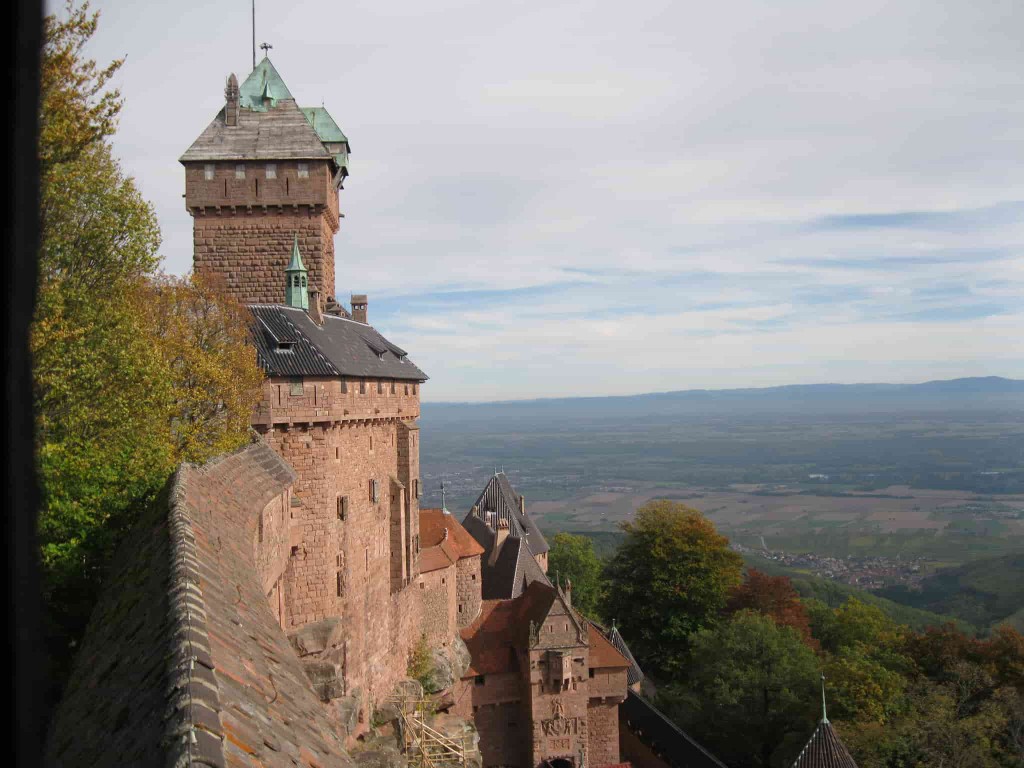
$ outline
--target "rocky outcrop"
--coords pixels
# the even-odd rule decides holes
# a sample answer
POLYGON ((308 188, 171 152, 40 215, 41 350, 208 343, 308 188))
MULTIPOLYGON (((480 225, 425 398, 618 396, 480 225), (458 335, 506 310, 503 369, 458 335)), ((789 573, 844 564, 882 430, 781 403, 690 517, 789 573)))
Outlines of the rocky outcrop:
POLYGON ((434 694, 451 689, 469 667, 471 660, 469 650, 461 638, 457 637, 447 648, 436 648, 431 653, 431 669, 423 681, 423 687, 427 693, 434 694))

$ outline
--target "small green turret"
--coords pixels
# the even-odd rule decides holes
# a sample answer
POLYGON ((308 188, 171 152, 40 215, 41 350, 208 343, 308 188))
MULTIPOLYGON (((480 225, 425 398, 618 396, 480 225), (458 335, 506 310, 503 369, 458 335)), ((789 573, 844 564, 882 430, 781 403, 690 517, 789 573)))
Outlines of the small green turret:
POLYGON ((285 302, 288 306, 308 310, 309 306, 308 280, 307 271, 303 264, 297 241, 297 235, 295 235, 290 263, 286 269, 286 295, 285 302))

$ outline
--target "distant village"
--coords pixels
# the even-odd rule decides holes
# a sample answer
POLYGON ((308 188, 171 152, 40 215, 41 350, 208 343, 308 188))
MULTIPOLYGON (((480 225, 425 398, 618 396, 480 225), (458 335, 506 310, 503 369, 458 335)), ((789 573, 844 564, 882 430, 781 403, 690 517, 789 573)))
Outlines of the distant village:
POLYGON ((927 559, 918 557, 908 558, 871 557, 850 555, 844 558, 817 555, 813 553, 788 553, 784 551, 753 548, 732 542, 731 549, 743 554, 753 554, 793 569, 806 570, 812 574, 864 589, 875 589, 895 585, 918 585, 928 573, 927 559))

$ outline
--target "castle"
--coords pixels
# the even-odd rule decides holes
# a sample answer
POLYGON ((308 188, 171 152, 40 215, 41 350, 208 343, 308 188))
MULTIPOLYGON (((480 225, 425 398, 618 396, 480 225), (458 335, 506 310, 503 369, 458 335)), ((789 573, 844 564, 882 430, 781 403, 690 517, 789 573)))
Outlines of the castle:
POLYGON ((643 676, 617 630, 596 626, 572 608, 571 585, 552 584, 546 573, 548 544, 505 475, 496 471, 461 524, 447 509, 420 509, 419 439, 420 388, 428 379, 405 351, 370 326, 367 296, 352 295, 350 312, 336 300, 334 237, 340 227, 339 193, 349 173, 349 141, 325 108, 301 108, 268 57, 241 83, 228 77, 223 108, 180 159, 185 169, 185 205, 193 220, 195 272, 222 280, 229 294, 251 310, 251 340, 265 375, 262 399, 253 414, 254 444, 202 466, 182 465, 162 498, 130 535, 93 617, 51 736, 50 759, 60 765, 118 765, 155 762, 231 766, 352 765, 350 753, 409 692, 409 663, 423 641, 446 676, 429 704, 480 734, 469 750, 444 733, 431 736, 444 754, 427 759, 427 725, 402 719, 401 737, 417 726, 423 764, 535 768, 608 768, 628 759, 639 768, 722 766, 638 695, 643 676))

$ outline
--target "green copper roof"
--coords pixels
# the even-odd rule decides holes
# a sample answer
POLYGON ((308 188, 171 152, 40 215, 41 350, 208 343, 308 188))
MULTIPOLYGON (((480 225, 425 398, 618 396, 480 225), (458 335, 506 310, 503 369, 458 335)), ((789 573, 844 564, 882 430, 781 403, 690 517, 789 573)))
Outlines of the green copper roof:
POLYGON ((294 236, 293 246, 290 263, 286 268, 286 272, 299 271, 306 272, 307 271, 302 261, 297 240, 297 235, 294 236))
POLYGON ((322 142, 348 142, 347 138, 324 107, 302 107, 302 111, 322 142))
POLYGON ((293 99, 292 95, 269 58, 265 57, 256 67, 240 87, 239 91, 241 107, 255 111, 265 111, 269 108, 264 100, 269 100, 269 107, 274 107, 280 99, 293 99))
POLYGON ((296 234, 294 238, 291 261, 286 270, 286 281, 285 304, 292 307, 309 310, 308 281, 307 271, 302 262, 296 234))
POLYGON ((324 107, 305 107, 301 110, 320 140, 325 144, 345 177, 348 175, 350 145, 346 136, 324 107))

